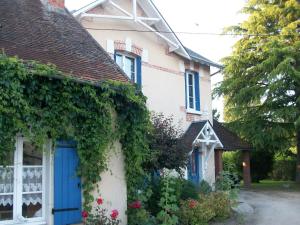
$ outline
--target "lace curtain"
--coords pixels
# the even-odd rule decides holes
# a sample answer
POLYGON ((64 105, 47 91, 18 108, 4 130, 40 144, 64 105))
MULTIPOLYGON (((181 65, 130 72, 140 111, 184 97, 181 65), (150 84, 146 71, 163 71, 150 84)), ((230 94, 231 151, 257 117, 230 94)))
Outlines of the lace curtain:
POLYGON ((42 204, 42 181, 43 167, 41 166, 24 166, 23 169, 23 197, 22 195, 23 200, 23 204, 29 205, 31 204, 35 205, 38 203, 42 204))
MULTIPOLYGON (((23 182, 22 192, 23 192, 22 198, 23 200, 23 204, 29 205, 31 204, 35 205, 38 203, 42 204, 42 182, 43 166, 23 166, 23 175, 22 173, 23 182)), ((14 167, 0 167, 0 205, 6 206, 13 204, 14 180, 14 167)))

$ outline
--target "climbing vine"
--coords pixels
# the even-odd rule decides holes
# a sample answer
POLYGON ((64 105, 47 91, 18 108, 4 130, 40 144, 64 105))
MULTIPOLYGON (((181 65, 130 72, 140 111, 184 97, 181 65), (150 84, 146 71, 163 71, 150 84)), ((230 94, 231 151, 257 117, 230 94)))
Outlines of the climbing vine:
POLYGON ((116 140, 120 140, 125 158, 126 175, 129 200, 136 198, 138 188, 144 180, 145 173, 141 165, 149 158, 149 150, 146 136, 150 126, 149 113, 145 104, 146 100, 140 90, 132 85, 114 81, 107 81, 99 83, 88 83, 79 81, 58 71, 54 66, 41 64, 31 61, 26 61, 1 55, 0 57, 0 164, 4 164, 7 157, 14 149, 16 135, 21 134, 27 137, 37 145, 41 147, 47 138, 53 140, 53 144, 58 140, 75 140, 80 161, 78 172, 83 179, 84 207, 89 210, 93 197, 90 193, 95 187, 97 182, 101 180, 100 174, 107 169, 106 163, 108 150, 116 140))

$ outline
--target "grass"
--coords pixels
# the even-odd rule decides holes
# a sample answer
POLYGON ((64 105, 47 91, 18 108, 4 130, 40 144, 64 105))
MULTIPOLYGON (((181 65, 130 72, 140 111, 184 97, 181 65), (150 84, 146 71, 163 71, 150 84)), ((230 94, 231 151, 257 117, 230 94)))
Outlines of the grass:
POLYGON ((263 180, 259 182, 261 183, 252 183, 251 188, 253 190, 272 190, 276 191, 280 190, 291 191, 299 191, 300 193, 300 184, 292 181, 281 181, 267 180, 263 180))

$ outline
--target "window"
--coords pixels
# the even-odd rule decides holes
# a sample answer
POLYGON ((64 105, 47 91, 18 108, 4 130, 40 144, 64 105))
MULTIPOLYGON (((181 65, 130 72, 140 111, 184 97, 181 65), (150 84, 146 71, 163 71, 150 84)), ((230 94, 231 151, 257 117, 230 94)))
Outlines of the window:
POLYGON ((118 54, 116 54, 116 62, 123 70, 129 78, 135 82, 136 80, 136 65, 135 58, 129 56, 118 54))
POLYGON ((46 179, 45 172, 45 153, 37 148, 25 139, 20 137, 21 138, 17 138, 16 150, 9 161, 8 166, 0 166, 0 224, 6 224, 7 222, 27 224, 27 223, 41 221, 45 219, 45 183, 46 179))
POLYGON ((116 53, 115 54, 115 60, 116 62, 125 73, 132 81, 141 85, 141 57, 138 56, 136 57, 133 56, 128 54, 118 52, 116 53))
POLYGON ((191 111, 200 111, 200 100, 199 81, 199 74, 195 72, 186 72, 185 78, 186 88, 186 108, 191 111))

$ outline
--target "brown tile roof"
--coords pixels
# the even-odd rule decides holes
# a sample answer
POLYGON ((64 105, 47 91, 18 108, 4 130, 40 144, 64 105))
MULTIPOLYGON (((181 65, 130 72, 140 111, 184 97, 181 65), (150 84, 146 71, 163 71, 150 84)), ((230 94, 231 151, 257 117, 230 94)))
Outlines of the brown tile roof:
MULTIPOLYGON (((223 145, 223 148, 218 148, 216 149, 221 149, 226 151, 241 150, 251 150, 252 146, 247 142, 241 139, 238 135, 231 131, 222 124, 215 120, 214 119, 213 128, 213 129, 223 145)), ((189 148, 191 149, 192 148, 192 144, 195 139, 202 129, 203 127, 207 122, 208 121, 199 121, 197 122, 193 122, 189 127, 185 133, 183 137, 184 144, 189 148)))
POLYGON ((0 49, 10 56, 17 56, 22 59, 29 60, 36 60, 42 63, 49 63, 57 65, 58 69, 79 79, 91 81, 97 81, 111 79, 111 80, 128 81, 127 77, 106 52, 91 36, 73 17, 66 9, 54 8, 49 5, 46 0, 0 0, 0 49))

